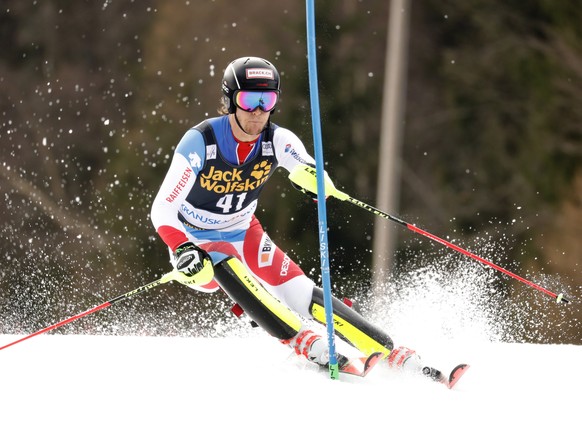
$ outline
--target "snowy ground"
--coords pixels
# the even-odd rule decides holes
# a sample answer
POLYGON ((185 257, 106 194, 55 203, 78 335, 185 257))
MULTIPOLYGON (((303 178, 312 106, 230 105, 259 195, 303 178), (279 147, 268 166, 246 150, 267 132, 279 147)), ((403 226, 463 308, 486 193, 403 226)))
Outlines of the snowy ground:
MULTIPOLYGON (((120 328, 121 334, 80 334, 89 327, 66 326, 70 333, 40 335, 0 351, 0 424, 49 423, 157 423, 172 424, 205 422, 218 423, 468 423, 517 423, 580 422, 579 402, 582 370, 577 364, 582 355, 581 344, 548 344, 548 334, 582 334, 579 321, 568 315, 578 303, 556 309, 554 304, 530 289, 507 299, 491 285, 491 272, 471 262, 439 259, 390 279, 387 294, 367 303, 361 298, 362 312, 374 323, 386 329, 397 344, 416 349, 425 362, 446 372, 459 362, 469 362, 471 368, 452 391, 421 376, 402 375, 379 365, 365 378, 341 375, 339 380, 330 380, 328 373, 294 355, 289 349, 245 321, 232 318, 227 325, 212 319, 213 337, 186 335, 147 337, 135 332, 136 324, 145 329, 160 328, 183 318, 196 330, 204 317, 171 311, 165 316, 140 315, 139 301, 125 303, 127 315, 93 314, 104 319, 101 329, 120 328)), ((20 338, 23 334, 0 334, 0 347, 20 338)), ((15 315, 2 310, 1 323, 17 325, 15 315)), ((162 299, 166 294, 161 290, 151 295, 162 299)), ((107 311, 122 311, 121 306, 114 306, 107 311)), ((47 326, 66 317, 55 317, 47 326)))
MULTIPOLYGON (((258 333, 252 336, 219 338, 188 338, 52 335, 43 335, 0 351, 1 401, 0 419, 2 423, 191 423, 197 422, 286 423, 411 422, 415 423, 516 422, 524 423, 563 422, 579 422, 578 406, 582 368, 576 365, 582 355, 582 346, 491 343, 451 346, 447 352, 425 352, 425 356, 444 366, 446 357, 468 361, 473 366, 453 390, 419 377, 400 375, 383 368, 377 368, 365 378, 341 376, 340 380, 330 380, 328 375, 290 355, 288 348, 275 342, 265 335, 258 333)), ((17 338, 13 335, 0 336, 2 346, 17 338)))

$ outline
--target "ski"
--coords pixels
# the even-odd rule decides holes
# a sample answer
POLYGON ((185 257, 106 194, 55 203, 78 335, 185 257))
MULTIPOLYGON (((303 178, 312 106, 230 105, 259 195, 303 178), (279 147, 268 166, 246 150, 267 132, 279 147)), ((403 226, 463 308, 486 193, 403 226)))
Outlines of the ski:
POLYGON ((459 364, 452 370, 450 374, 448 379, 447 386, 450 389, 454 388, 453 387, 469 368, 470 366, 467 364, 459 364))
POLYGON ((383 358, 383 354, 380 352, 376 352, 367 357, 347 358, 338 354, 339 373, 341 373, 365 377, 372 368, 383 358))
MULTIPOLYGON (((349 358, 337 353, 338 359, 338 364, 340 373, 364 377, 385 357, 381 352, 375 352, 368 356, 349 358)), ((434 381, 444 385, 451 390, 470 367, 468 364, 459 364, 453 368, 448 377, 438 369, 426 366, 422 370, 422 374, 434 381)), ((327 369, 327 366, 320 365, 321 369, 327 369)))
POLYGON ((424 367, 422 371, 424 375, 431 379, 435 381, 443 384, 451 390, 459 380, 470 367, 468 364, 460 364, 453 368, 453 369, 447 378, 442 372, 434 368, 428 367, 424 367))

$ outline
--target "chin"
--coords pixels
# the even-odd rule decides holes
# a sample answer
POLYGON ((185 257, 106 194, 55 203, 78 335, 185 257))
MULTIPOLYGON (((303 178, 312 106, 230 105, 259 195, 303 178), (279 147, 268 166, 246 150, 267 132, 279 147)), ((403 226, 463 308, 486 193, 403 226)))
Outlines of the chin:
POLYGON ((259 128, 255 127, 253 127, 246 132, 249 134, 254 135, 258 135, 263 131, 264 127, 259 128))

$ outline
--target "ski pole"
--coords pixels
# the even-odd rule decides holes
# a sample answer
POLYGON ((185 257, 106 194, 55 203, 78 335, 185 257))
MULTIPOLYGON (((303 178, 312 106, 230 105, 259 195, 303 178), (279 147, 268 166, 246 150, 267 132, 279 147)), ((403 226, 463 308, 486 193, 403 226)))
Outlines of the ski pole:
POLYGON ((211 262, 207 259, 207 263, 201 272, 193 277, 187 277, 182 273, 176 270, 171 271, 163 275, 160 279, 156 280, 116 297, 90 309, 61 321, 10 343, 0 347, 0 351, 4 349, 31 338, 50 331, 88 315, 92 314, 138 294, 140 294, 158 286, 172 281, 176 281, 189 286, 194 286, 206 284, 212 280, 213 272, 212 266, 207 266, 211 262))
MULTIPOLYGON (((346 201, 362 208, 376 215, 399 224, 410 230, 428 238, 465 255, 507 275, 548 295, 556 299, 557 303, 570 303, 563 293, 556 294, 508 270, 485 259, 437 236, 406 222, 399 218, 391 215, 352 197, 345 193, 339 190, 328 180, 325 187, 325 194, 336 198, 342 201, 346 201)), ((317 192, 313 182, 313 177, 316 170, 308 166, 296 166, 290 174, 289 177, 291 181, 305 190, 313 193, 317 192)))

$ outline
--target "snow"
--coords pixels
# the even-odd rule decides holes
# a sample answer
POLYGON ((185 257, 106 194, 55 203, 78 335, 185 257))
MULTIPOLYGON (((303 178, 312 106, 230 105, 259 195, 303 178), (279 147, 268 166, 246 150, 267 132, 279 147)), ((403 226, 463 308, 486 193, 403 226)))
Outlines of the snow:
MULTIPOLYGON (((363 316, 387 331, 396 343, 417 350, 425 363, 447 372, 462 361, 472 366, 452 390, 421 376, 398 373, 381 363, 365 378, 343 375, 332 381, 328 373, 303 359, 258 328, 251 328, 247 317, 195 314, 169 302, 169 312, 153 315, 140 309, 139 297, 97 313, 80 319, 77 324, 103 317, 101 325, 65 325, 57 331, 42 334, 0 350, 0 422, 9 424, 30 423, 186 423, 201 422, 224 423, 371 423, 408 422, 417 423, 516 422, 520 423, 579 422, 577 403, 580 394, 582 345, 548 342, 549 338, 579 332, 579 322, 569 315, 576 304, 558 306, 547 297, 518 283, 509 286, 514 295, 507 297, 495 281, 495 274, 471 261, 442 255, 422 260, 386 279, 385 294, 356 299, 363 316)), ((0 334, 0 348, 23 337, 27 334, 0 334)), ((19 328, 14 316, 4 311, 0 318, 7 328, 19 328)), ((563 289, 561 281, 549 277, 543 282, 557 292, 563 289)), ((205 305, 218 302, 214 295, 203 294, 205 305)), ((164 289, 150 293, 165 299, 164 289)), ((337 342, 338 350, 345 353, 343 343, 337 342)), ((57 317, 47 326, 65 318, 57 317)))
MULTIPOLYGON (((472 367, 452 390, 422 377, 400 374, 383 366, 375 368, 366 378, 341 375, 339 380, 331 380, 327 373, 291 354, 289 349, 260 331, 220 338, 152 337, 76 335, 41 335, 0 351, 1 403, 0 419, 4 423, 161 423, 226 422, 255 423, 292 423, 405 422, 422 423, 509 422, 538 423, 554 421, 578 422, 577 406, 582 369, 576 365, 582 354, 582 346, 491 342, 481 343, 448 343, 446 348, 427 355, 443 363, 443 358, 467 361, 472 367)), ((2 346, 18 338, 14 335, 2 335, 0 339, 2 346)))

